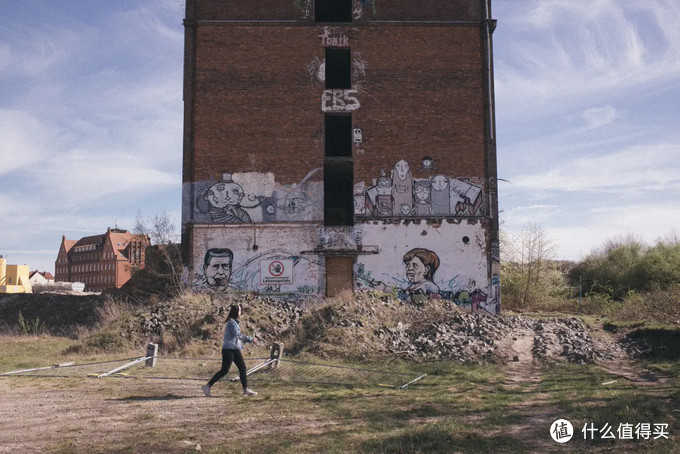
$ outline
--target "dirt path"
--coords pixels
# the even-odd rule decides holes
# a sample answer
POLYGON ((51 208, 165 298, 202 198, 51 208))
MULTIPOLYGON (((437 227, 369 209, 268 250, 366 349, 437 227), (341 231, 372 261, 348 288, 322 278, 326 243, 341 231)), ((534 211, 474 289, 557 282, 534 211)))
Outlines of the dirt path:
POLYGON ((538 385, 542 380, 541 366, 535 359, 533 353, 535 331, 524 327, 515 333, 508 345, 508 362, 505 367, 506 378, 503 384, 505 389, 521 392, 522 400, 513 405, 513 412, 519 413, 520 417, 510 430, 505 432, 514 437, 525 440, 532 440, 535 447, 532 452, 543 453, 555 448, 555 444, 548 433, 552 422, 560 418, 560 410, 550 403, 550 394, 537 392, 538 385))
POLYGON ((642 386, 652 386, 669 383, 670 378, 644 368, 634 362, 617 341, 616 335, 606 331, 600 326, 591 327, 594 342, 603 342, 609 345, 612 357, 612 359, 599 362, 598 367, 610 374, 615 375, 629 382, 642 386))
POLYGON ((45 452, 92 453, 129 452, 162 453, 184 453, 224 445, 226 431, 239 440, 246 440, 278 432, 292 432, 311 437, 336 427, 339 423, 304 410, 298 413, 292 410, 286 414, 262 414, 257 400, 248 400, 241 397, 236 388, 225 385, 215 392, 216 398, 205 398, 199 388, 200 382, 179 380, 156 381, 148 380, 118 379, 12 378, 0 378, 0 453, 41 453, 45 452))

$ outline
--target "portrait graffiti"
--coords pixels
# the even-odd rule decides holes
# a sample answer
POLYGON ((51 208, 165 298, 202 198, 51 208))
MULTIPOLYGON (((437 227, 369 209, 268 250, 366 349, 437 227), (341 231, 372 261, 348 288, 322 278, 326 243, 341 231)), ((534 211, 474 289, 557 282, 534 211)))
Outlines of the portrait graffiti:
POLYGON ((226 291, 229 285, 229 281, 232 273, 233 260, 234 256, 232 250, 225 248, 211 248, 206 251, 204 258, 202 269, 202 274, 199 274, 195 277, 194 286, 197 290, 203 290, 226 291))
POLYGON ((434 252, 423 248, 416 248, 409 251, 404 255, 403 260, 406 270, 406 275, 409 285, 404 291, 407 296, 411 296, 419 294, 427 295, 439 293, 440 289, 434 282, 434 275, 440 264, 439 256, 434 252))

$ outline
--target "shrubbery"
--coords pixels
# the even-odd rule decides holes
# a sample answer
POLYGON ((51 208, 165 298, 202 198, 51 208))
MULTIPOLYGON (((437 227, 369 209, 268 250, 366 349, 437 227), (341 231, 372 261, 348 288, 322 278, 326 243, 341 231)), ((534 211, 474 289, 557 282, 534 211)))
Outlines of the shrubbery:
POLYGON ((680 283, 680 241, 660 241, 654 246, 646 246, 641 242, 630 237, 620 241, 609 241, 601 250, 591 254, 571 269, 567 276, 571 285, 577 286, 580 278, 582 285, 582 290, 585 295, 595 295, 608 297, 616 301, 622 301, 632 292, 649 292, 656 289, 663 290, 680 283))
POLYGON ((627 320, 649 321, 660 323, 680 323, 680 241, 674 237, 649 246, 631 236, 620 240, 611 240, 578 263, 553 261, 554 251, 552 242, 541 228, 535 225, 530 225, 513 237, 504 236, 502 244, 501 282, 502 308, 513 310, 576 312, 594 315, 602 315, 627 320))

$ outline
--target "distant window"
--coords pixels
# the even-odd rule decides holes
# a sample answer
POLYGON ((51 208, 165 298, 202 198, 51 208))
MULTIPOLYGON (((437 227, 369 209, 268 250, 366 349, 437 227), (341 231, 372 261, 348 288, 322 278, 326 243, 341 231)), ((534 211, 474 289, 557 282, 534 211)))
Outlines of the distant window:
POLYGON ((352 22, 352 0, 315 0, 315 22, 352 22))
POLYGON ((347 89, 351 88, 351 51, 347 48, 325 48, 325 85, 326 89, 347 89))

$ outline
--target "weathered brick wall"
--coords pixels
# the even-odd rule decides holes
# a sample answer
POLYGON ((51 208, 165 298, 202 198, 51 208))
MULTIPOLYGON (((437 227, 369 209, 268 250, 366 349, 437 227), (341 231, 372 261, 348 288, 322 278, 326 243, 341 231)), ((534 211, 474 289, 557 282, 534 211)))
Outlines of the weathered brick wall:
MULTIPOLYGON (((469 21, 482 20, 484 8, 482 1, 468 0, 376 0, 365 2, 364 6, 360 8, 360 0, 353 0, 355 23, 375 20, 380 21, 410 20, 427 21, 469 21), (361 14, 357 13, 357 9, 361 9, 361 14)), ((261 0, 250 2, 231 0, 188 0, 187 18, 202 20, 277 20, 281 21, 285 20, 301 22, 313 22, 314 8, 312 0, 261 0)))
POLYGON ((263 292, 324 292, 325 254, 331 249, 353 257, 355 288, 398 288, 407 295, 415 290, 405 274, 404 256, 412 250, 425 249, 441 260, 436 276, 423 285, 443 297, 493 312, 498 305, 497 262, 492 259, 495 239, 493 204, 488 201, 495 170, 488 167, 493 144, 487 136, 487 98, 484 21, 487 2, 483 0, 378 0, 355 3, 355 21, 347 24, 315 24, 311 0, 267 1, 244 3, 227 0, 188 0, 186 25, 185 108, 185 143, 183 183, 183 244, 191 275, 202 286, 201 261, 208 250, 229 249, 234 255, 232 287, 263 292), (352 115, 352 126, 362 132, 352 147, 355 226, 346 228, 324 228, 324 109, 352 115), (352 87, 346 91, 326 91, 324 79, 324 48, 337 46, 351 49, 352 87), (260 263, 274 260, 295 268, 294 284, 266 285, 259 282, 260 263), (391 194, 376 196, 382 172, 391 194), (418 203, 416 193, 429 184, 430 200, 418 203), (386 199, 392 206, 380 213, 378 207, 386 199), (225 201, 229 193, 237 193, 237 201, 225 201), (362 243, 376 253, 361 251, 362 243))
MULTIPOLYGON (((321 103, 324 86, 308 69, 317 57, 323 61, 324 51, 319 35, 323 33, 323 27, 289 27, 213 25, 198 26, 195 82, 193 172, 187 172, 192 163, 185 163, 185 181, 216 180, 224 172, 275 172, 278 182, 289 183, 299 181, 312 169, 323 166, 323 115, 321 103)), ((455 177, 484 177, 484 98, 479 29, 474 27, 408 26, 335 27, 348 37, 354 59, 362 59, 364 73, 353 80, 360 106, 353 114, 353 124, 363 130, 364 143, 355 150, 355 181, 369 180, 378 176, 381 169, 389 170, 398 160, 405 159, 414 171, 424 155, 432 157, 440 172, 455 177)))

